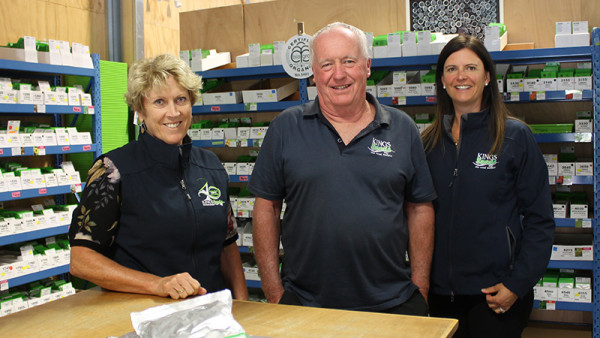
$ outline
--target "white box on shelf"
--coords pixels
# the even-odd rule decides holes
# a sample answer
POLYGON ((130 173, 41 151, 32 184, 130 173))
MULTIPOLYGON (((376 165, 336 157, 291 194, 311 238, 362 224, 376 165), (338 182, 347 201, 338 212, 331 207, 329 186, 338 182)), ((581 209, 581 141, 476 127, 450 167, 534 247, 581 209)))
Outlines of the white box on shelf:
POLYGON ((558 176, 575 176, 576 172, 575 171, 575 163, 573 162, 559 162, 558 165, 558 176))
POLYGON ((566 203, 556 202, 558 203, 553 203, 554 217, 555 218, 567 218, 567 212, 566 214, 567 209, 567 205, 566 203))
POLYGON ((554 244, 552 249, 551 260, 568 260, 589 261, 593 261, 593 245, 558 245, 554 244))
POLYGON ((575 219, 585 219, 589 218, 588 208, 588 204, 579 204, 571 203, 570 206, 570 218, 575 219))
POLYGON ((255 80, 243 80, 241 81, 236 81, 228 82, 209 91, 202 94, 204 106, 206 105, 236 104, 242 102, 242 90, 245 90, 251 88, 259 82, 255 80))
POLYGON ((192 54, 191 67, 192 71, 204 71, 222 66, 227 64, 231 62, 231 57, 229 52, 221 52, 217 53, 216 50, 210 50, 210 54, 203 58, 202 59, 201 53, 195 53, 192 50, 192 54))
POLYGON ((236 56, 236 68, 244 68, 249 67, 249 54, 247 53, 244 54, 236 56))
POLYGON ((576 162, 575 164, 576 176, 593 176, 593 162, 576 162))
POLYGON ((250 89, 242 91, 243 103, 249 103, 274 102, 280 101, 293 94, 298 90, 299 83, 298 80, 291 78, 277 78, 273 79, 266 79, 259 82, 250 89))

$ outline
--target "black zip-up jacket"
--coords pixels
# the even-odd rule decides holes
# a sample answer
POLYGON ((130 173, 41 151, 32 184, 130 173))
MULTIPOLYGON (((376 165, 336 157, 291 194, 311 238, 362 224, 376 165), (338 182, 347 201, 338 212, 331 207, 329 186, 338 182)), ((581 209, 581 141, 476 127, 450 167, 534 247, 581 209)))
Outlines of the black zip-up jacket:
POLYGON ((508 118, 502 149, 497 156, 488 154, 493 141, 489 135, 489 110, 462 115, 459 148, 454 145, 450 130, 453 116, 445 116, 444 124, 445 132, 441 141, 428 155, 428 162, 438 197, 434 202, 435 212, 435 247, 431 275, 431 292, 441 295, 481 295, 481 289, 493 286, 501 282, 519 297, 524 296, 532 288, 545 272, 551 254, 555 225, 546 164, 530 129, 520 121, 508 118))

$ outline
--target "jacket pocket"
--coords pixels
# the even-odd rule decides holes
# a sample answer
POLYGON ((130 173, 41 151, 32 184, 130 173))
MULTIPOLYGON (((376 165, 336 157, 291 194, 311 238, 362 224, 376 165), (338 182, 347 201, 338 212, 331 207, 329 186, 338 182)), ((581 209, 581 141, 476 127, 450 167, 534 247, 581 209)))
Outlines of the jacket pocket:
POLYGON ((506 229, 507 242, 508 246, 509 262, 509 269, 512 270, 514 266, 515 258, 516 244, 516 240, 513 232, 509 226, 507 226, 506 229))

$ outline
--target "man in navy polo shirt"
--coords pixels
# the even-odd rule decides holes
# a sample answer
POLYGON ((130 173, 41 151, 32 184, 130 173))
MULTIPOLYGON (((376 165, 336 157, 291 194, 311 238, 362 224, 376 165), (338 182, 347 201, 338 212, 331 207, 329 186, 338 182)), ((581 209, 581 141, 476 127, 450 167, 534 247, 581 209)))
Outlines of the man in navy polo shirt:
POLYGON ((365 34, 354 26, 334 22, 317 32, 311 41, 311 59, 318 96, 315 101, 287 109, 272 121, 256 162, 248 189, 256 195, 253 219, 253 240, 264 292, 269 302, 331 308, 419 315, 428 315, 426 299, 429 287, 429 275, 433 246, 434 211, 431 201, 436 198, 419 134, 415 124, 407 114, 391 107, 383 106, 371 95, 366 93, 366 81, 370 74, 370 61, 365 34), (279 247, 280 235, 285 253, 281 273, 279 269, 279 247), (280 217, 283 199, 287 206, 282 223, 280 217), (407 251, 411 263, 405 261, 407 251))

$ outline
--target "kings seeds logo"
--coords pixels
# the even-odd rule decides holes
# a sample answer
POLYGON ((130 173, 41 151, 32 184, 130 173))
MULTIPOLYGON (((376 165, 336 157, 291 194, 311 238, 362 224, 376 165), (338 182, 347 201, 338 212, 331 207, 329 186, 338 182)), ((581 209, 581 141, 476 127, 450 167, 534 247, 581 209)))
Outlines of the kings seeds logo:
POLYGON ((202 195, 206 196, 202 202, 203 206, 224 206, 224 201, 219 199, 221 196, 221 190, 213 186, 209 186, 207 181, 202 188, 198 192, 198 196, 203 199, 202 195))
POLYGON ((371 153, 376 155, 388 157, 392 157, 394 152, 391 147, 391 142, 387 141, 382 141, 374 138, 373 137, 371 146, 368 148, 371 153))
POLYGON ((476 162, 473 162, 473 163, 477 169, 496 169, 497 159, 497 155, 493 155, 482 153, 478 153, 476 162))

